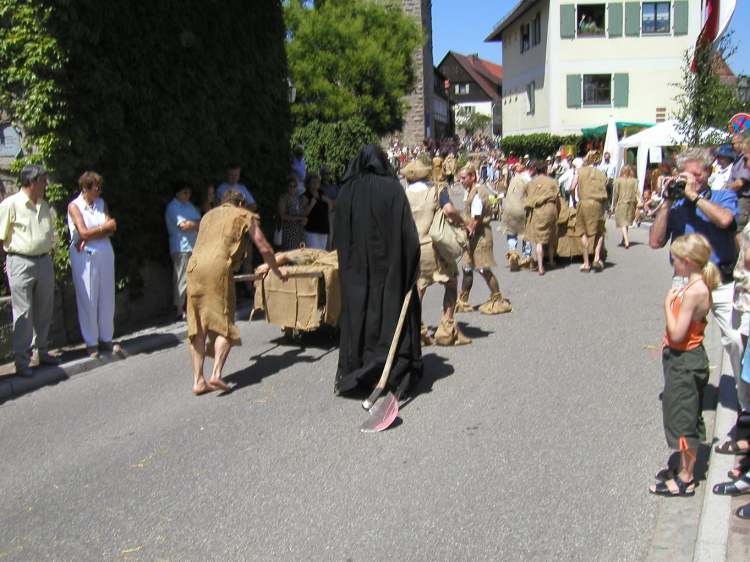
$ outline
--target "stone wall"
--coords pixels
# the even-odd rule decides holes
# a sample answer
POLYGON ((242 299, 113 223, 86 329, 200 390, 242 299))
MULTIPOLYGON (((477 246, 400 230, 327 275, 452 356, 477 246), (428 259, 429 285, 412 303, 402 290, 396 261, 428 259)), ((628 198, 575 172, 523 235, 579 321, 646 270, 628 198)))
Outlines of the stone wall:
POLYGON ((414 66, 416 71, 416 83, 415 90, 405 98, 408 107, 401 136, 403 142, 410 145, 421 144, 425 138, 434 136, 434 117, 431 113, 431 103, 433 88, 433 80, 432 31, 431 0, 401 0, 403 11, 419 22, 426 40, 424 46, 416 50, 413 55, 414 66))

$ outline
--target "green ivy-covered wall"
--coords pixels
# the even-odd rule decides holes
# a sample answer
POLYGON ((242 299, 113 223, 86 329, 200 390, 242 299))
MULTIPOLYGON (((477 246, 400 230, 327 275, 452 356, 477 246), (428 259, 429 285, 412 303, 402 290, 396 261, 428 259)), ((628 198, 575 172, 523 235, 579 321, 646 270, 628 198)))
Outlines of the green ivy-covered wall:
MULTIPOLYGON (((279 0, 117 0, 0 0, 0 104, 25 131, 25 145, 37 151, 26 159, 40 161, 49 168, 53 183, 47 195, 61 214, 76 191, 76 179, 83 170, 93 169, 105 176, 104 197, 118 223, 115 245, 118 279, 138 290, 138 269, 145 260, 169 261, 163 213, 175 179, 191 180, 197 192, 204 189, 208 180, 222 180, 226 163, 237 160, 243 167, 243 179, 260 203, 268 225, 272 207, 288 173, 290 122, 282 8, 279 0)), ((55 262, 61 275, 67 262, 63 237, 55 262)))

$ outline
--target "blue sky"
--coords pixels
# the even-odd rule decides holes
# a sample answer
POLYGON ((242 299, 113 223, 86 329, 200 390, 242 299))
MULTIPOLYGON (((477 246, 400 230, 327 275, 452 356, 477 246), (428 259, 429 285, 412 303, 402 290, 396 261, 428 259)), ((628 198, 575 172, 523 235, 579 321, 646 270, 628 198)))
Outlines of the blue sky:
MULTIPOLYGON (((484 43, 484 39, 517 2, 517 0, 432 0, 433 29, 433 55, 436 66, 448 51, 452 50, 465 54, 478 53, 480 57, 496 62, 501 63, 500 43, 484 43)), ((738 48, 737 53, 729 62, 732 69, 736 74, 750 74, 750 41, 747 37, 747 31, 741 32, 750 28, 750 0, 737 0, 737 7, 730 28, 734 30, 733 42, 738 48)))

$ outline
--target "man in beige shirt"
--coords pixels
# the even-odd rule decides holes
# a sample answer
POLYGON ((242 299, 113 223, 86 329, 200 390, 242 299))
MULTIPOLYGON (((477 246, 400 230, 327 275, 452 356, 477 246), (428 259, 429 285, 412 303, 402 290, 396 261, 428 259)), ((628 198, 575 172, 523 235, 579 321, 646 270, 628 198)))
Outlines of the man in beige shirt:
POLYGON ((46 169, 37 165, 26 165, 21 172, 21 190, 0 202, 0 237, 6 257, 6 270, 10 286, 13 316, 13 340, 12 344, 17 375, 32 376, 30 365, 32 348, 37 347, 39 364, 58 364, 60 360, 48 353, 48 336, 54 305, 54 272, 50 253, 53 242, 53 221, 48 203, 43 199, 48 179, 46 169))

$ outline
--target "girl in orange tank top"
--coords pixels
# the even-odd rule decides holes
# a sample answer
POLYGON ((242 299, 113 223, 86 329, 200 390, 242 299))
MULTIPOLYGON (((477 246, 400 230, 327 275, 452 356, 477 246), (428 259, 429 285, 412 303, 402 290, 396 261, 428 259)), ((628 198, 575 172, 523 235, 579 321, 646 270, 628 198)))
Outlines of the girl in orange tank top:
POLYGON ((662 404, 664 428, 668 446, 674 451, 679 451, 680 467, 668 466, 657 473, 657 482, 649 487, 651 493, 668 497, 693 495, 695 488, 693 476, 697 448, 705 439, 705 426, 703 422, 701 406, 704 388, 708 381, 708 359, 702 344, 706 325, 706 316, 711 306, 711 291, 719 285, 720 275, 718 269, 710 260, 711 248, 707 240, 700 234, 692 233, 673 240, 671 250, 675 274, 689 279, 687 285, 681 288, 671 288, 664 301, 666 325, 662 353, 662 362, 664 374, 664 389, 662 393, 662 404))

